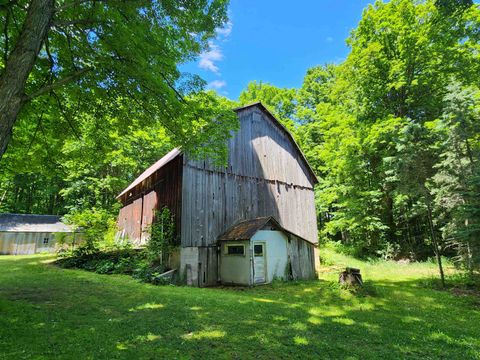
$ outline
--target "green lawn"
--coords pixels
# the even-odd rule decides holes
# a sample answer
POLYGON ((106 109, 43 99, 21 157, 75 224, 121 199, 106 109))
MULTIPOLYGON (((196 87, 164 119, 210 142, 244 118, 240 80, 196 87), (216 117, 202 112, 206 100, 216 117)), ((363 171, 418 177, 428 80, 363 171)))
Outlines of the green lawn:
POLYGON ((478 298, 453 294, 428 288, 423 284, 436 272, 433 264, 400 265, 392 263, 365 264, 327 250, 323 253, 335 264, 360 266, 366 280, 365 295, 353 295, 335 286, 335 267, 326 268, 322 274, 323 280, 314 282, 278 284, 250 289, 224 288, 203 289, 168 286, 161 287, 140 283, 127 276, 117 275, 100 275, 83 271, 61 269, 47 263, 53 258, 46 256, 0 256, 0 359, 155 359, 167 358, 204 359, 220 358, 231 359, 330 358, 361 359, 402 359, 409 358, 480 359, 480 302, 478 298))

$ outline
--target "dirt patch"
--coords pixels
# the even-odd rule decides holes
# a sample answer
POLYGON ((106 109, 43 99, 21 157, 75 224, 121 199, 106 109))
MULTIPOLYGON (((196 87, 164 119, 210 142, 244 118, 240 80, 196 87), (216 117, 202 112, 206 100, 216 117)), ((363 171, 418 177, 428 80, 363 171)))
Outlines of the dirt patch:
POLYGON ((0 295, 8 300, 13 301, 25 301, 34 304, 55 305, 53 301, 54 295, 51 291, 46 291, 42 289, 21 289, 23 290, 1 291, 0 295))
POLYGON ((476 289, 469 289, 457 288, 453 288, 450 290, 454 295, 459 296, 474 296, 479 298, 480 300, 480 290, 476 289))

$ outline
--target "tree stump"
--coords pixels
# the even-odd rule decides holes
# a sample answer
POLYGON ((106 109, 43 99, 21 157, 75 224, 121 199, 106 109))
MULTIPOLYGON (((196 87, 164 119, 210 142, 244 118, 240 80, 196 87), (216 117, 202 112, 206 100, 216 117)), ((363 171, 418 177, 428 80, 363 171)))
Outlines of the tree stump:
POLYGON ((347 267, 345 271, 341 272, 339 276, 339 282, 341 285, 356 286, 362 286, 363 282, 362 277, 360 273, 360 269, 353 268, 347 267))

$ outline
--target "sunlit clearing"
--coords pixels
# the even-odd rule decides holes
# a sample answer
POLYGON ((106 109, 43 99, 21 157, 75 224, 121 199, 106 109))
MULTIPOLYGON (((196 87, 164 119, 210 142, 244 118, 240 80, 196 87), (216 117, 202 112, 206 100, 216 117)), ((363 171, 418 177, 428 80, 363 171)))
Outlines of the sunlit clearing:
POLYGON ((421 322, 421 321, 418 317, 406 316, 400 320, 403 321, 401 322, 408 323, 421 322))
POLYGON ((160 339, 161 337, 160 335, 148 334, 146 337, 147 340, 150 341, 154 341, 160 339))
POLYGON ((321 324, 324 321, 321 318, 313 316, 312 316, 308 318, 308 322, 315 325, 321 324))
POLYGON ((292 328, 296 330, 302 331, 307 330, 307 326, 304 324, 300 322, 294 322, 296 323, 292 324, 292 328))
POLYGON ((116 348, 119 350, 127 350, 128 348, 128 346, 124 343, 117 343, 116 348))
POLYGON ((260 302, 270 303, 274 303, 278 301, 270 300, 272 299, 258 298, 253 298, 253 300, 260 302))
POLYGON ((151 303, 145 303, 147 304, 140 305, 134 308, 129 309, 130 312, 135 312, 140 310, 157 309, 164 308, 164 306, 163 304, 151 303))
POLYGON ((355 321, 353 319, 345 318, 335 318, 331 321, 338 323, 346 325, 351 325, 355 324, 355 321))
POLYGON ((429 337, 432 339, 436 340, 440 340, 444 341, 448 343, 454 343, 455 341, 449 336, 441 332, 432 332, 429 337))
POLYGON ((335 307, 323 308, 315 307, 310 309, 308 312, 310 315, 319 316, 333 316, 331 317, 337 316, 341 316, 345 314, 345 311, 344 311, 339 308, 335 307))
POLYGON ((305 337, 295 336, 294 339, 294 343, 297 345, 308 345, 309 343, 309 342, 305 337))
POLYGON ((189 340, 196 339, 210 339, 221 338, 225 336, 227 334, 223 331, 215 330, 207 331, 209 330, 205 330, 203 331, 193 332, 186 334, 182 335, 182 338, 189 340))

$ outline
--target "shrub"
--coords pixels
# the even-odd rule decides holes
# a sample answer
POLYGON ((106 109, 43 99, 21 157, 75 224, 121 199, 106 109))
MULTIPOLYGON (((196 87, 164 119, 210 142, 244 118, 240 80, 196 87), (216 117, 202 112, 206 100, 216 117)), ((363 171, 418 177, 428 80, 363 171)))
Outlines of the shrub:
POLYGON ((114 217, 110 213, 105 210, 100 209, 100 211, 94 208, 81 211, 75 211, 64 216, 64 221, 68 224, 73 225, 75 231, 81 230, 84 235, 84 239, 85 241, 81 247, 86 251, 94 252, 97 249, 101 247, 107 247, 113 245, 115 221, 114 217))
POLYGON ((96 263, 94 271, 100 274, 108 274, 113 273, 116 268, 116 265, 114 261, 110 260, 100 260, 96 263))
POLYGON ((175 247, 175 224, 174 217, 168 208, 164 207, 161 212, 155 212, 155 222, 150 227, 150 239, 145 250, 146 250, 148 260, 153 264, 158 263, 167 264, 169 258, 175 247))
POLYGON ((144 262, 139 263, 137 267, 133 270, 133 277, 144 282, 156 284, 163 284, 168 282, 164 282, 164 278, 159 276, 164 273, 167 269, 162 265, 152 266, 150 262, 146 261, 142 261, 144 262))
POLYGON ((161 276, 166 271, 169 258, 176 245, 174 218, 168 208, 163 208, 161 212, 156 213, 156 220, 151 226, 151 237, 146 248, 140 251, 132 248, 130 244, 121 245, 115 244, 114 238, 116 230, 116 225, 112 217, 105 211, 90 210, 74 213, 68 216, 68 221, 78 227, 82 227, 85 234, 86 241, 82 246, 73 251, 65 252, 57 262, 60 266, 70 268, 79 268, 103 274, 128 274, 142 281, 157 284, 167 284, 172 281, 161 276))
POLYGON ((149 258, 146 250, 138 250, 127 247, 120 249, 116 248, 106 251, 95 250, 95 252, 84 247, 71 251, 59 258, 56 263, 59 266, 66 268, 78 268, 102 274, 125 274, 130 275, 141 281, 158 285, 170 284, 172 279, 167 279, 161 276, 167 269, 164 264, 152 263, 149 258))
POLYGON ((376 252, 383 260, 392 260, 398 257, 398 256, 400 252, 400 245, 394 243, 388 242, 384 242, 376 252))
POLYGON ((115 268, 114 273, 121 274, 132 274, 134 270, 137 265, 138 260, 136 258, 124 257, 120 258, 118 262, 115 266, 115 268))

